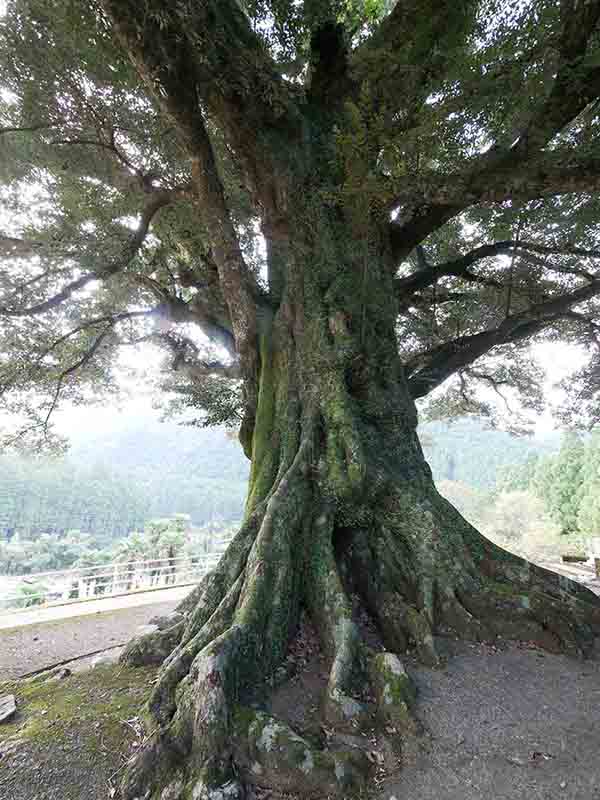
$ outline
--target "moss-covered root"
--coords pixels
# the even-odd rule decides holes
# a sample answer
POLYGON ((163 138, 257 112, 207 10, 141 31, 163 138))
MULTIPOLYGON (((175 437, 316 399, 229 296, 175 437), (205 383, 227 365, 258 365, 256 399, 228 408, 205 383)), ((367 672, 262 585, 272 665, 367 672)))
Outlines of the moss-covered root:
POLYGON ((356 727, 365 722, 368 714, 366 705, 356 698, 357 689, 364 681, 364 657, 362 641, 357 627, 352 618, 352 608, 341 581, 337 566, 332 543, 332 516, 326 508, 316 514, 312 530, 304 590, 305 601, 324 647, 332 662, 324 703, 324 719, 338 728, 356 727))
POLYGON ((149 739, 127 770, 122 789, 125 800, 180 800, 187 797, 197 800, 233 800, 243 795, 232 748, 232 715, 240 696, 250 687, 255 688, 281 663, 298 622, 299 608, 299 583, 298 554, 308 510, 309 495, 301 467, 301 453, 266 504, 259 530, 239 571, 240 558, 227 557, 197 597, 198 606, 188 613, 185 630, 180 643, 164 663, 155 689, 148 703, 149 739), (296 481, 286 480, 295 472, 296 481))
POLYGON ((311 796, 357 797, 365 786, 370 769, 370 763, 364 753, 359 750, 328 752, 316 749, 284 723, 256 710, 241 708, 236 711, 234 722, 234 748, 236 755, 236 762, 242 770, 243 776, 248 783, 282 792, 290 792, 311 796))
POLYGON ((412 713, 416 700, 416 689, 401 661, 396 654, 388 652, 380 652, 372 657, 369 662, 369 674, 375 697, 375 701, 380 722, 386 726, 391 726, 402 735, 418 733, 419 727, 412 713))
MULTIPOLYGON (((437 667, 440 662, 433 637, 434 609, 433 597, 429 597, 429 604, 420 609, 417 605, 418 597, 419 572, 411 555, 400 552, 397 544, 388 533, 378 536, 363 530, 356 530, 346 537, 345 543, 337 555, 346 580, 361 595, 366 606, 377 624, 385 645, 389 651, 398 653, 405 652, 409 644, 414 646, 420 661, 428 666, 437 667)), ((421 590, 421 597, 427 594, 421 590)))
POLYGON ((132 639, 127 645, 120 657, 121 662, 132 666, 140 666, 156 664, 161 664, 170 655, 180 642, 185 629, 185 622, 182 620, 177 623, 162 630, 158 630, 147 633, 132 639))
MULTIPOLYGON (((464 520, 456 510, 440 498, 445 521, 459 539, 460 547, 456 553, 469 552, 469 559, 464 561, 462 572, 454 582, 454 589, 448 622, 462 633, 465 625, 472 627, 471 618, 481 621, 480 630, 495 636, 532 640, 545 649, 577 656, 588 656, 593 652, 597 637, 600 637, 600 598, 584 586, 566 577, 537 566, 518 556, 504 550, 485 538, 464 520)), ((455 562, 460 565, 460 556, 455 562)))

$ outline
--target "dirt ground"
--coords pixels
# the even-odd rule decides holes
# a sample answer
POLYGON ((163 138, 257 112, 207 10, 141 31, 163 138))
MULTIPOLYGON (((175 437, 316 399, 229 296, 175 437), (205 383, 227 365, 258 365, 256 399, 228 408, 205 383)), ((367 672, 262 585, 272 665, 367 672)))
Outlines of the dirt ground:
POLYGON ((447 645, 449 656, 446 669, 438 671, 419 668, 412 671, 419 688, 418 714, 430 736, 430 744, 398 777, 387 782, 381 797, 390 800, 479 800, 596 800, 600 794, 600 659, 582 662, 517 645, 499 648, 451 642, 447 645))
MULTIPOLYGON (((420 691, 416 712, 424 727, 424 736, 404 754, 402 769, 387 777, 374 778, 368 795, 378 800, 600 800, 600 659, 582 662, 540 652, 525 645, 480 645, 445 639, 439 644, 448 656, 445 669, 426 669, 409 659, 405 662, 420 691)), ((19 715, 11 724, 0 725, 0 800, 105 800, 116 785, 125 755, 140 741, 134 717, 153 680, 153 671, 125 669, 117 665, 100 665, 58 680, 17 689, 19 715)), ((326 738, 319 723, 319 698, 327 677, 327 666, 313 643, 292 654, 295 676, 275 693, 270 710, 288 719, 314 740, 326 738)))

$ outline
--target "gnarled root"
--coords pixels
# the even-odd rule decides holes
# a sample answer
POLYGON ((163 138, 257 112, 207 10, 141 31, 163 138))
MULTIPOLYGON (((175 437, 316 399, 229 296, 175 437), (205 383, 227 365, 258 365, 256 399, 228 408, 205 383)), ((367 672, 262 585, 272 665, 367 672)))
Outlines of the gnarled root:
POLYGON ((355 749, 342 752, 329 752, 317 749, 281 721, 277 720, 262 712, 251 709, 239 708, 234 719, 234 745, 237 761, 243 776, 247 781, 263 787, 285 792, 303 793, 312 796, 338 796, 359 791, 364 785, 370 769, 370 764, 364 752, 355 749))
MULTIPOLYGON (((178 644, 165 661, 147 707, 150 735, 146 745, 127 770, 122 789, 124 797, 172 800, 190 796, 196 800, 243 797, 242 772, 249 780, 267 776, 276 785, 285 787, 302 777, 307 791, 315 792, 320 783, 339 795, 362 785, 367 766, 360 754, 327 754, 316 750, 281 723, 271 722, 258 712, 243 710, 238 703, 269 676, 283 659, 298 621, 301 591, 300 582, 308 495, 300 449, 298 456, 264 506, 254 512, 254 521, 245 527, 212 576, 205 579, 195 594, 195 605, 177 629, 178 644)), ((147 639, 131 644, 125 656, 129 663, 151 658, 147 639)), ((162 650, 174 632, 169 629, 152 634, 162 650)), ((338 659, 337 673, 345 672, 346 653, 338 659)), ((339 640, 342 650, 347 639, 346 630, 339 640)))
POLYGON ((150 738, 127 772, 123 787, 125 800, 242 799, 246 783, 313 795, 352 796, 360 792, 370 765, 360 748, 349 751, 320 751, 284 723, 247 704, 283 660, 303 606, 309 611, 331 665, 322 710, 327 727, 339 732, 338 743, 379 724, 398 733, 401 741, 420 731, 413 710, 417 693, 399 657, 409 646, 429 667, 439 665, 434 635, 449 629, 464 638, 480 640, 501 636, 531 640, 547 648, 588 655, 600 630, 600 599, 581 586, 532 565, 490 544, 432 489, 417 504, 407 492, 382 503, 368 530, 336 528, 335 505, 321 498, 316 510, 301 446, 293 465, 279 475, 275 490, 257 507, 216 569, 178 610, 174 623, 133 642, 122 656, 129 664, 165 659, 147 707, 150 738), (377 625, 385 649, 369 650, 354 616, 350 593, 357 594, 377 625))

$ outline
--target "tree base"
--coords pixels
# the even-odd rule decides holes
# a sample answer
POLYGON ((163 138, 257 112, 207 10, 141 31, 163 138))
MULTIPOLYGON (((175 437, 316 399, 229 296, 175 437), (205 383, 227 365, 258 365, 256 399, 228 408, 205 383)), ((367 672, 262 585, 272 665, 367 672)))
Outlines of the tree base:
POLYGON ((482 641, 503 637, 529 640, 547 649, 581 656, 590 655, 600 628, 600 599, 583 587, 513 556, 481 537, 432 487, 417 502, 405 491, 391 495, 370 531, 337 527, 329 506, 324 502, 310 513, 308 483, 301 458, 296 459, 263 504, 257 506, 217 567, 181 605, 171 624, 131 642, 122 657, 127 664, 163 663, 160 675, 147 707, 147 741, 128 769, 122 788, 125 800, 236 800, 244 797, 245 786, 254 785, 308 796, 359 797, 374 770, 381 767, 378 753, 356 744, 390 731, 404 744, 421 732, 413 714, 416 692, 399 656, 410 648, 425 665, 440 666, 433 634, 447 629, 460 637, 482 641), (307 611, 328 661, 328 675, 319 704, 323 736, 303 736, 269 713, 265 701, 297 631, 302 609, 307 611), (357 617, 357 607, 371 622, 366 628, 357 617))

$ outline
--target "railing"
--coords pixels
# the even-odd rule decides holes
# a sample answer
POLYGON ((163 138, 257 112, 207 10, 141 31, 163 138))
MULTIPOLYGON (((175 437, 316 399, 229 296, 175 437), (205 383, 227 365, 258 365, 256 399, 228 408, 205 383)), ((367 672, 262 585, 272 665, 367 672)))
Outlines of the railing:
POLYGON ((13 585, 5 594, 0 593, 0 608, 6 611, 15 611, 105 598, 145 591, 169 588, 193 584, 214 568, 228 545, 230 540, 223 540, 216 543, 215 549, 210 552, 195 555, 145 560, 123 560, 93 567, 84 567, 32 574, 10 578, 13 585))

